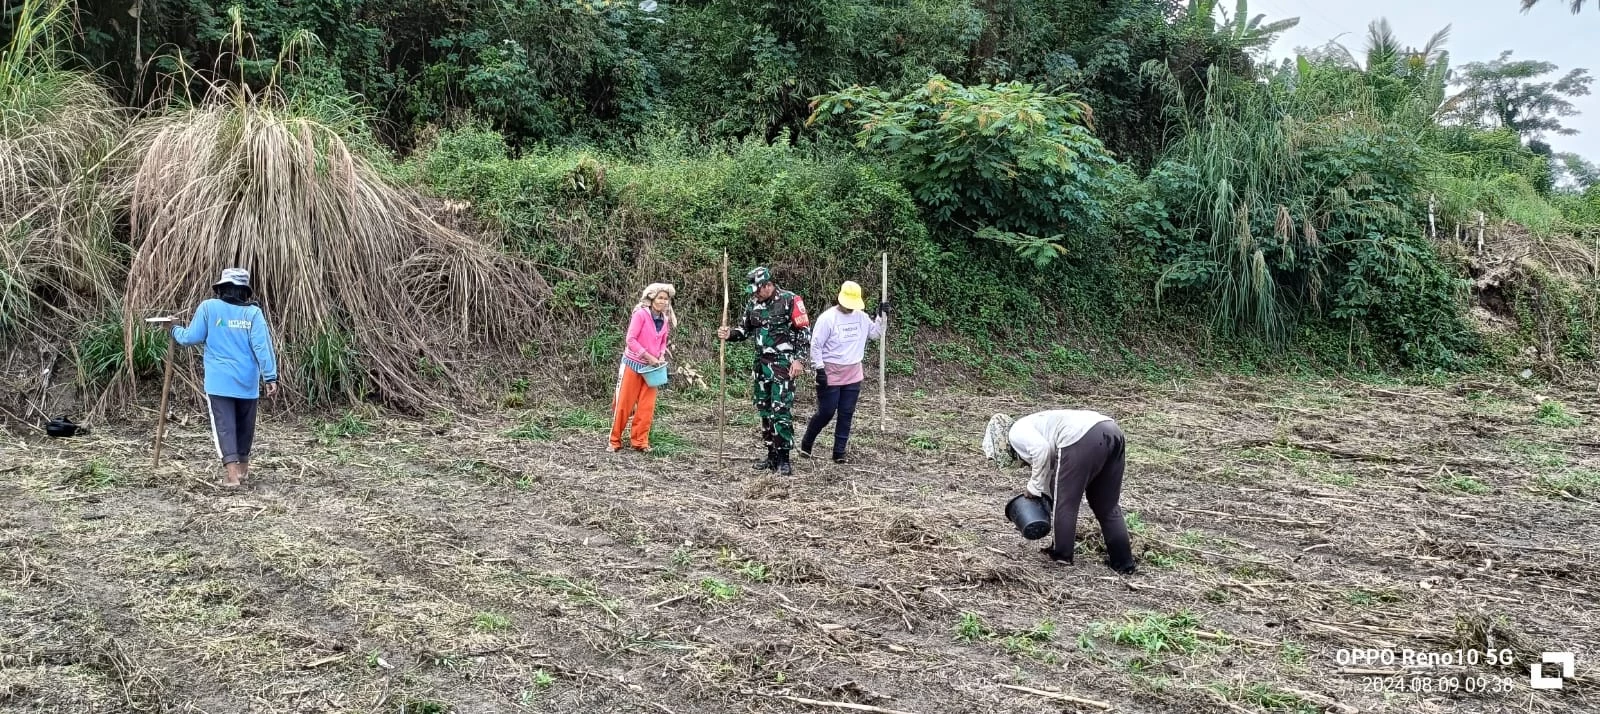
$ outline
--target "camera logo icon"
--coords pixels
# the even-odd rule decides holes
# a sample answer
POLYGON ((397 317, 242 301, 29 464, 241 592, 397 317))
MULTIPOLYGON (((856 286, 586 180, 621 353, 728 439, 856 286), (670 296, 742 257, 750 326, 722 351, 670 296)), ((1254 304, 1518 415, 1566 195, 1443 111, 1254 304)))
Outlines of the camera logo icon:
POLYGON ((1532 688, 1538 690, 1559 689, 1563 687, 1564 679, 1574 676, 1575 662, 1575 654, 1571 652, 1544 652, 1541 656, 1541 661, 1530 664, 1530 681, 1532 688), (1560 665, 1560 672, 1559 676, 1545 676, 1542 669, 1545 664, 1560 665))

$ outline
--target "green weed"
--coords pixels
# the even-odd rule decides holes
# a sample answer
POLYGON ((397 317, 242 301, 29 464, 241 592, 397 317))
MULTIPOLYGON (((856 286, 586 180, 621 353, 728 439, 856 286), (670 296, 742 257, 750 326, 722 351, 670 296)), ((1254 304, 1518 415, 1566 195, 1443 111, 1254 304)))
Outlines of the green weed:
POLYGON ((1465 476, 1453 476, 1442 481, 1442 487, 1472 495, 1485 495, 1491 493, 1493 489, 1486 484, 1473 478, 1465 476))
POLYGON ((651 455, 657 457, 670 457, 690 453, 693 446, 682 436, 670 430, 659 427, 653 427, 650 436, 651 455))
POLYGON ((1125 520, 1128 530, 1132 533, 1138 535, 1144 535, 1148 533, 1149 529, 1148 525, 1143 522, 1140 514, 1136 511, 1127 511, 1125 514, 1125 520))
POLYGON ((72 473, 67 480, 71 483, 81 486, 98 490, 114 488, 124 483, 124 475, 99 459, 93 459, 72 473))
POLYGON ((596 411, 584 408, 574 408, 561 413, 557 419, 558 426, 562 428, 590 431, 602 431, 610 429, 611 423, 607 417, 596 411))
POLYGON ((715 578, 703 578, 699 584, 701 591, 715 601, 730 601, 739 596, 739 587, 715 578))
POLYGON ((478 630, 484 632, 495 632, 505 630, 511 628, 511 621, 505 616, 490 612, 480 612, 473 617, 473 627, 478 630))
POLYGON ((963 612, 957 625, 955 637, 959 641, 972 642, 990 637, 993 633, 982 621, 976 613, 968 612, 963 612))
POLYGON ((1111 638, 1115 643, 1136 647, 1151 655, 1167 652, 1185 654, 1195 651, 1199 646, 1199 641, 1194 631, 1200 620, 1186 610, 1175 614, 1139 613, 1126 617, 1124 623, 1110 631, 1111 638))
POLYGON ((324 423, 318 430, 320 440, 325 444, 330 444, 337 440, 368 435, 372 433, 372 428, 358 412, 348 411, 337 420, 324 423))
POLYGON ((908 448, 926 451, 933 451, 939 449, 939 440, 937 436, 923 431, 918 431, 908 438, 907 443, 908 448))
POLYGON ((1548 474, 1537 476, 1535 483, 1535 490, 1553 496, 1572 498, 1586 498, 1600 495, 1600 471, 1589 469, 1574 469, 1557 474, 1548 474))
POLYGON ((1209 687, 1230 701, 1244 702, 1268 711, 1279 712, 1289 712, 1293 714, 1319 714, 1323 709, 1296 695, 1279 690, 1269 685, 1257 683, 1248 685, 1214 684, 1209 687))
POLYGON ((1362 589, 1356 589, 1345 592, 1344 597, 1348 603, 1361 607, 1370 607, 1380 604, 1397 602, 1402 599, 1400 595, 1390 590, 1371 591, 1362 589))
POLYGON ((531 420, 526 420, 504 433, 507 438, 534 441, 548 441, 554 438, 553 432, 543 425, 531 420))
POLYGON ((1541 425, 1558 428, 1576 427, 1582 424, 1582 419, 1568 413, 1562 403, 1552 400, 1548 400, 1540 403, 1534 420, 1541 425))

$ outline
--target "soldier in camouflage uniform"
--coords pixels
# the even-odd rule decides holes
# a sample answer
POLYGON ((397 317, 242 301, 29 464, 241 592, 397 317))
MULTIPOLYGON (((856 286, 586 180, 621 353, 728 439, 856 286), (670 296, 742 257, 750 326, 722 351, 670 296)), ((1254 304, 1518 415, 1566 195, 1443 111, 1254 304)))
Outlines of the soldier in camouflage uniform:
POLYGON ((753 336, 757 354, 754 366, 754 403, 762 419, 763 435, 768 451, 766 459, 753 465, 756 470, 775 470, 784 476, 792 473, 789 454, 793 442, 792 407, 795 390, 795 378, 805 371, 808 358, 810 335, 810 321, 803 301, 799 296, 776 285, 768 268, 758 267, 747 274, 750 295, 741 318, 732 328, 719 328, 719 338, 729 341, 741 341, 753 336))

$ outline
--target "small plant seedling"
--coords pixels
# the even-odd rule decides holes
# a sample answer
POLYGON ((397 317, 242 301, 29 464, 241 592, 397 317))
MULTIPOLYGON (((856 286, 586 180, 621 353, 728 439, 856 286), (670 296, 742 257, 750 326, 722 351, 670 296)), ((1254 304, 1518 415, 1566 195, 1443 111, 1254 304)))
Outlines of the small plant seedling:
POLYGON ((526 421, 504 433, 506 437, 520 440, 541 441, 547 441, 553 439, 553 433, 542 425, 532 421, 526 421))
POLYGON ((100 489, 106 489, 118 486, 123 480, 122 474, 116 471, 98 458, 90 461, 73 473, 69 480, 75 483, 89 488, 100 489))
POLYGON ((1541 425, 1558 428, 1563 428, 1579 426, 1582 422, 1580 419, 1568 413, 1562 403, 1554 400, 1548 400, 1540 403, 1534 420, 1541 425))
POLYGON ((738 587, 715 578, 705 578, 700 581, 700 589, 714 600, 727 601, 736 598, 739 592, 738 587))
POLYGON ((1146 613, 1128 618, 1124 624, 1111 631, 1113 642, 1137 647, 1152 655, 1168 652, 1186 654, 1194 651, 1200 646, 1195 631, 1199 619, 1186 611, 1171 615, 1165 615, 1157 613, 1146 613))
POLYGON ((473 618, 473 626, 477 629, 484 632, 494 632, 509 629, 511 625, 511 621, 505 616, 489 612, 480 612, 473 618))
POLYGON ((557 423, 561 428, 592 431, 604 430, 610 427, 609 421, 603 416, 593 410, 582 408, 576 408, 562 413, 558 418, 557 423))
POLYGON ((769 577, 767 566, 765 564, 755 561, 748 561, 735 570, 738 574, 754 582, 765 582, 769 577))
POLYGON ((680 546, 674 550, 671 556, 671 561, 674 567, 681 568, 687 567, 692 563, 693 553, 687 546, 680 546))
POLYGON ((1453 490, 1472 495, 1484 495, 1492 492, 1492 488, 1480 481, 1467 476, 1454 476, 1443 481, 1445 487, 1453 490))
POLYGON ((960 641, 971 642, 986 638, 992 635, 992 631, 987 628, 976 613, 968 612, 963 612, 956 628, 956 639, 960 641))
POLYGON ((319 435, 324 444, 330 444, 339 439, 357 437, 372 434, 372 429, 360 415, 352 410, 344 414, 340 419, 324 424, 319 431, 319 435))
POLYGON ((1130 533, 1137 535, 1142 535, 1147 533, 1149 529, 1147 525, 1142 521, 1140 514, 1136 511, 1127 511, 1125 514, 1125 522, 1130 533))
POLYGON ((939 449, 939 441, 937 437, 931 434, 924 432, 917 432, 908 438, 907 445, 909 448, 926 451, 932 451, 939 449))

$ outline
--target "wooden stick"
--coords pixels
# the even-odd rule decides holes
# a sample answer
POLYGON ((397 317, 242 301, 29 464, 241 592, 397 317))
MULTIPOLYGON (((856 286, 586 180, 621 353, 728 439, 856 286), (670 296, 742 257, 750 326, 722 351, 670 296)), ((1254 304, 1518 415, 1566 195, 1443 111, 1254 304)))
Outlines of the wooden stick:
MULTIPOLYGON (((880 402, 880 432, 887 433, 887 406, 885 377, 887 329, 879 336, 879 380, 880 402)), ((886 251, 882 254, 881 271, 881 302, 888 302, 888 255, 886 251)))
MULTIPOLYGON (((719 339, 719 445, 718 454, 724 470, 726 469, 725 459, 721 458, 725 455, 726 401, 726 390, 725 381, 726 373, 725 366, 726 340, 719 339)), ((726 249, 723 255, 722 267, 723 289, 723 307, 721 321, 721 327, 728 327, 729 295, 728 270, 728 257, 726 249)))
POLYGON ((168 409, 168 399, 173 366, 174 353, 176 352, 177 345, 171 331, 171 326, 167 326, 167 333, 169 338, 165 360, 164 374, 157 428, 154 446, 154 467, 159 467, 164 430, 168 409))
POLYGON ((1003 688, 1019 691, 1055 700, 1085 705, 1106 710, 1112 709, 1113 705, 1109 703, 1085 699, 1063 694, 1051 692, 1020 686, 1001 684, 1003 688))
POLYGON ((814 706, 844 709, 882 714, 912 714, 914 713, 883 708, 867 705, 844 702, 838 702, 815 700, 799 697, 784 695, 763 695, 774 698, 781 699, 814 706))

